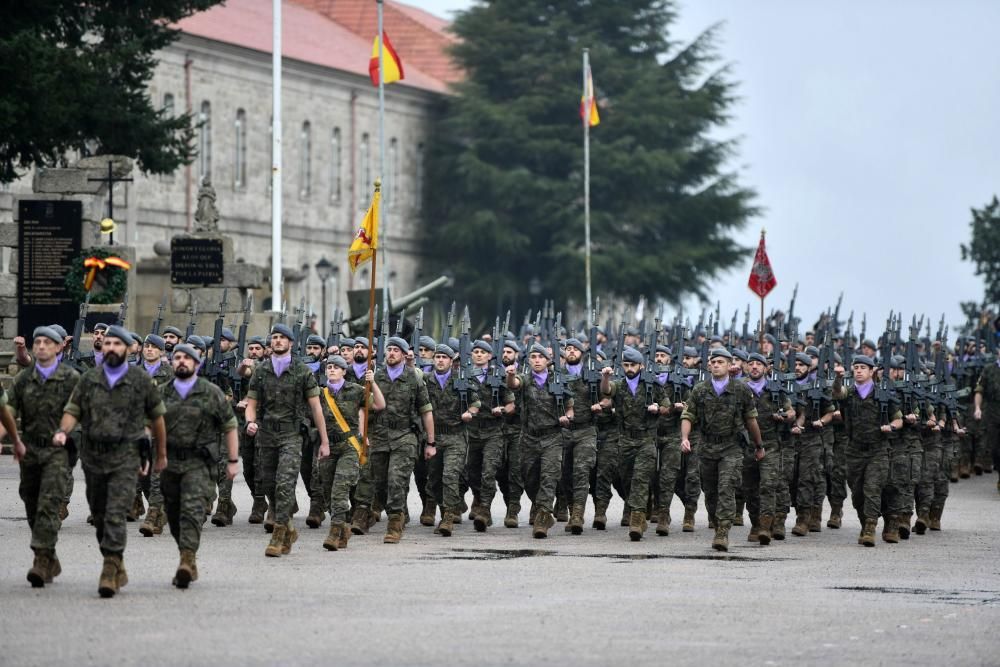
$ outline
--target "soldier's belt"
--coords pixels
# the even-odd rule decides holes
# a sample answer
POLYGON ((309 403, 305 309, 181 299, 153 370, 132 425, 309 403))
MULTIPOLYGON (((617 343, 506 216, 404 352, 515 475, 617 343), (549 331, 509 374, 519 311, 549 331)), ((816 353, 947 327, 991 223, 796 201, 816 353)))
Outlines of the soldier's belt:
POLYGON ((271 433, 284 433, 299 432, 299 423, 296 421, 285 422, 274 420, 273 421, 265 420, 260 425, 262 429, 271 433))
POLYGON ((91 453, 106 453, 120 449, 124 446, 129 446, 131 443, 125 440, 101 441, 86 438, 85 450, 91 453))
POLYGON ((702 437, 703 443, 720 444, 730 443, 738 439, 739 435, 736 431, 724 434, 703 434, 702 437))
POLYGON ((533 437, 543 437, 560 432, 561 428, 560 426, 550 426, 552 427, 547 427, 536 429, 525 427, 524 432, 533 437))
POLYGON ((29 442, 33 448, 44 448, 51 447, 52 445, 51 437, 46 438, 44 437, 40 437, 34 439, 29 442))
POLYGON ((465 429, 464 424, 439 424, 435 422, 434 426, 435 436, 440 435, 458 435, 464 433, 465 429))
POLYGON ((378 426, 391 430, 408 430, 410 427, 409 422, 400 420, 382 419, 375 422, 378 426))
POLYGON ((656 427, 637 428, 622 428, 621 433, 623 435, 630 438, 644 438, 650 436, 654 431, 656 427))
POLYGON ((594 424, 593 420, 582 422, 570 422, 569 426, 565 428, 571 431, 583 430, 590 429, 594 428, 594 424))
POLYGON ((185 461, 200 458, 210 460, 210 456, 205 448, 181 447, 170 447, 168 443, 167 454, 168 460, 185 461))

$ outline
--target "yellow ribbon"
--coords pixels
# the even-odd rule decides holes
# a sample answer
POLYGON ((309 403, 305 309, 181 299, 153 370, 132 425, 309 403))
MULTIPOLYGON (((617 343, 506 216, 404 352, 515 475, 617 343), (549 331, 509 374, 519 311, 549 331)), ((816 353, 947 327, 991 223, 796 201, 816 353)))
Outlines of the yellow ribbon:
POLYGON ((103 259, 99 257, 93 256, 84 260, 83 266, 89 270, 84 281, 84 287, 85 291, 89 292, 96 276, 97 271, 105 269, 108 266, 114 266, 127 271, 131 268, 130 263, 116 256, 111 256, 103 259))

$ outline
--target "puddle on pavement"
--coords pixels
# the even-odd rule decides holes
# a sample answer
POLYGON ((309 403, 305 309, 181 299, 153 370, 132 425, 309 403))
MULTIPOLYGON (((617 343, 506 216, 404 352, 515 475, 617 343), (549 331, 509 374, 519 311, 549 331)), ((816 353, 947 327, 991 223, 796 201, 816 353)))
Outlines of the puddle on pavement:
POLYGON ((21 516, 0 516, 0 520, 17 521, 26 521, 28 518, 21 516))
POLYGON ((830 589, 856 592, 914 596, 925 598, 932 602, 947 604, 979 606, 979 605, 994 606, 1000 605, 1000 591, 972 590, 924 589, 919 588, 866 586, 838 586, 830 589))
POLYGON ((604 559, 615 562, 621 562, 664 559, 681 560, 695 560, 745 562, 772 562, 790 560, 786 558, 752 557, 732 554, 592 554, 564 553, 551 550, 527 549, 452 549, 450 553, 430 556, 431 559, 446 560, 492 561, 542 557, 587 558, 604 559))

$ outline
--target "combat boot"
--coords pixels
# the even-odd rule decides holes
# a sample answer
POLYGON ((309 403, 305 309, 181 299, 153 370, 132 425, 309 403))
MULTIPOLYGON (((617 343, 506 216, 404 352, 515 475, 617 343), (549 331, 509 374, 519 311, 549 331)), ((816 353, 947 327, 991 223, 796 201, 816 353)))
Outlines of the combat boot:
MULTIPOLYGON (((454 527, 454 513, 449 510, 445 510, 436 532, 444 537, 451 537, 454 527)), ((483 529, 485 531, 485 524, 483 529)))
POLYGON ((865 519, 864 525, 859 542, 866 547, 874 547, 876 544, 875 534, 877 525, 877 519, 865 519))
POLYGON ((395 513, 388 516, 388 522, 385 536, 382 542, 389 544, 397 544, 401 539, 403 531, 403 518, 401 513, 395 513))
POLYGON ((51 563, 51 552, 46 549, 36 549, 32 566, 27 575, 27 579, 31 584, 32 588, 43 588, 46 580, 51 581, 50 575, 51 563))
POLYGON ((422 510, 420 517, 420 523, 424 526, 434 526, 435 517, 437 512, 436 502, 431 499, 424 499, 422 510))
POLYGON ((744 508, 745 504, 742 502, 736 504, 737 505, 735 517, 732 523, 733 526, 744 526, 744 508))
POLYGON ((534 538, 543 539, 547 537, 549 529, 555 524, 555 520, 552 514, 545 510, 540 508, 536 515, 532 534, 534 538))
POLYGON ((366 535, 371 524, 370 519, 370 509, 359 505, 354 511, 352 519, 351 531, 356 535, 366 535))
POLYGON ((265 556, 270 557, 280 557, 282 554, 282 548, 285 538, 285 533, 287 529, 286 525, 282 524, 275 524, 272 532, 270 541, 265 550, 265 556))
POLYGON ((265 532, 270 533, 274 532, 275 526, 275 513, 273 503, 269 508, 266 514, 264 521, 264 526, 265 532))
POLYGON ((52 580, 62 572, 61 564, 54 550, 50 553, 49 568, 45 578, 45 583, 52 583, 52 580))
POLYGON ((381 501, 376 495, 371 505, 369 516, 369 527, 376 523, 380 522, 383 509, 381 501))
POLYGON ((173 583, 177 588, 186 589, 191 581, 197 581, 196 557, 194 551, 189 549, 182 549, 180 552, 180 562, 175 574, 173 583))
POLYGON ((631 508, 626 504, 623 509, 623 513, 620 522, 620 527, 628 527, 630 524, 631 508))
POLYGON ((127 513, 127 521, 134 522, 145 513, 145 508, 141 491, 135 495, 133 504, 127 513))
POLYGON ((908 540, 911 532, 910 524, 911 514, 903 514, 901 515, 897 515, 897 528, 900 540, 908 540))
POLYGON ((926 513, 922 514, 918 513, 916 521, 912 530, 918 535, 924 535, 929 525, 930 519, 926 513))
POLYGON ((281 551, 282 555, 286 555, 290 553, 292 544, 296 542, 298 537, 298 533, 291 520, 289 520, 282 544, 281 551))
POLYGON ((828 520, 826 524, 828 528, 835 529, 841 528, 842 522, 842 504, 831 504, 831 512, 828 520))
POLYGON ((68 517, 69 513, 68 504, 67 502, 61 502, 59 509, 59 517, 60 521, 64 521, 68 517))
POLYGON ((119 590, 118 577, 118 565, 120 558, 110 555, 106 555, 103 562, 102 569, 99 581, 99 587, 98 591, 101 598, 112 598, 119 590))
POLYGON ((931 531, 941 531, 941 526, 940 522, 943 512, 943 508, 932 508, 930 511, 928 528, 929 527, 931 531))
POLYGON ((694 510, 685 507, 685 512, 682 525, 682 532, 693 532, 695 527, 695 514, 694 510))
POLYGON ((751 520, 751 528, 748 537, 747 541, 755 543, 759 541, 759 521, 751 520))
POLYGON ((968 479, 971 475, 970 467, 968 462, 963 461, 960 465, 959 470, 959 475, 961 479, 968 479))
POLYGON ((718 527, 717 521, 715 515, 709 512, 708 521, 708 527, 713 530, 718 527))
POLYGON ((139 528, 139 532, 145 537, 152 537, 155 533, 156 523, 160 513, 160 509, 151 505, 145 519, 139 528))
POLYGON ((532 504, 529 514, 529 525, 534 525, 536 520, 537 515, 541 509, 533 503, 532 504))
POLYGON ((808 520, 807 524, 809 532, 821 532, 822 526, 822 507, 818 506, 811 509, 808 516, 808 520))
POLYGON ((720 521, 715 530, 715 535, 712 544, 712 548, 718 551, 726 552, 728 551, 730 523, 720 521))
POLYGON ((340 535, 337 544, 337 550, 344 550, 347 548, 349 540, 352 534, 350 526, 345 522, 340 522, 340 535))
POLYGON ((504 521, 504 526, 508 528, 517 528, 519 523, 518 518, 520 510, 520 505, 517 503, 512 503, 507 506, 507 510, 504 521))
POLYGON ((454 520, 454 525, 460 525, 462 522, 462 517, 464 513, 470 509, 463 496, 462 502, 461 509, 455 513, 454 520))
POLYGON ((325 518, 325 513, 318 502, 312 501, 310 504, 310 509, 306 521, 307 526, 312 529, 318 529, 322 524, 325 518))
POLYGON ((247 523, 254 524, 259 524, 263 523, 265 514, 267 511, 267 502, 265 497, 254 497, 252 509, 247 523))
POLYGON ((492 524, 490 509, 484 507, 481 505, 474 505, 473 510, 474 512, 473 521, 476 532, 485 532, 488 526, 492 524))
POLYGON ((221 527, 227 526, 232 524, 232 517, 235 513, 235 507, 231 508, 231 501, 227 500, 220 500, 217 505, 215 514, 211 517, 211 522, 214 526, 221 527))
POLYGON ((669 528, 671 520, 669 508, 660 508, 656 510, 657 518, 657 525, 655 533, 659 536, 669 536, 669 528))
POLYGON ((606 514, 609 503, 606 501, 597 501, 595 504, 595 513, 592 526, 595 530, 606 530, 607 522, 607 518, 606 514))
POLYGON ((774 540, 778 540, 780 541, 785 539, 785 521, 788 516, 784 513, 776 513, 771 528, 771 535, 774 540))
POLYGON ((569 522, 568 522, 567 527, 572 535, 579 535, 583 533, 584 516, 584 506, 579 504, 574 504, 571 509, 569 522))
POLYGON ((758 543, 765 546, 771 543, 772 536, 771 532, 773 521, 773 517, 766 515, 762 515, 759 520, 758 533, 758 543))
POLYGON ((344 522, 340 521, 331 521, 328 536, 324 541, 322 546, 329 551, 338 551, 341 532, 344 522))
POLYGON ((979 463, 978 462, 973 464, 973 472, 974 472, 976 476, 981 476, 983 473, 983 466, 979 463))
POLYGON ((556 520, 564 523, 568 521, 568 508, 565 499, 561 498, 557 498, 554 512, 556 520))
POLYGON ((796 522, 792 530, 792 534, 799 537, 807 535, 809 530, 808 525, 808 521, 810 514, 810 510, 797 511, 796 518, 796 522))
POLYGON ((899 542, 899 537, 897 525, 897 521, 895 515, 885 515, 883 518, 883 527, 882 538, 885 542, 894 544, 899 542))
POLYGON ((628 535, 631 541, 640 541, 647 527, 647 523, 645 513, 641 511, 632 511, 630 515, 629 528, 628 535))

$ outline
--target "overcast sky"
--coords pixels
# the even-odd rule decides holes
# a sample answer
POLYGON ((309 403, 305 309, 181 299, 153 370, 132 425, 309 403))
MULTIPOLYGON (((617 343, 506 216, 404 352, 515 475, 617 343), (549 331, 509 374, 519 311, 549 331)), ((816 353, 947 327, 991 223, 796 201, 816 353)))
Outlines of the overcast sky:
MULTIPOLYGON (((983 289, 970 264, 961 260, 959 244, 969 239, 970 206, 982 207, 999 189, 1000 50, 997 46, 1000 6, 997 0, 910 0, 802 2, 798 0, 681 0, 671 39, 688 42, 710 25, 723 21, 719 51, 739 86, 740 101, 722 137, 742 137, 739 158, 731 165, 741 173, 741 182, 757 190, 764 213, 738 235, 746 246, 756 246, 761 227, 766 227, 768 250, 779 283, 765 305, 785 309, 795 283, 800 282, 798 310, 808 322, 843 290, 846 312, 868 313, 869 323, 884 322, 890 309, 931 314, 935 324, 943 311, 953 327, 962 321, 958 301, 981 299, 983 289)), ((757 298, 745 287, 751 260, 713 286, 728 317, 757 298)), ((413 4, 445 17, 473 4, 470 0, 411 0, 413 4)), ((593 62, 595 84, 600 87, 600 62, 593 62)))

